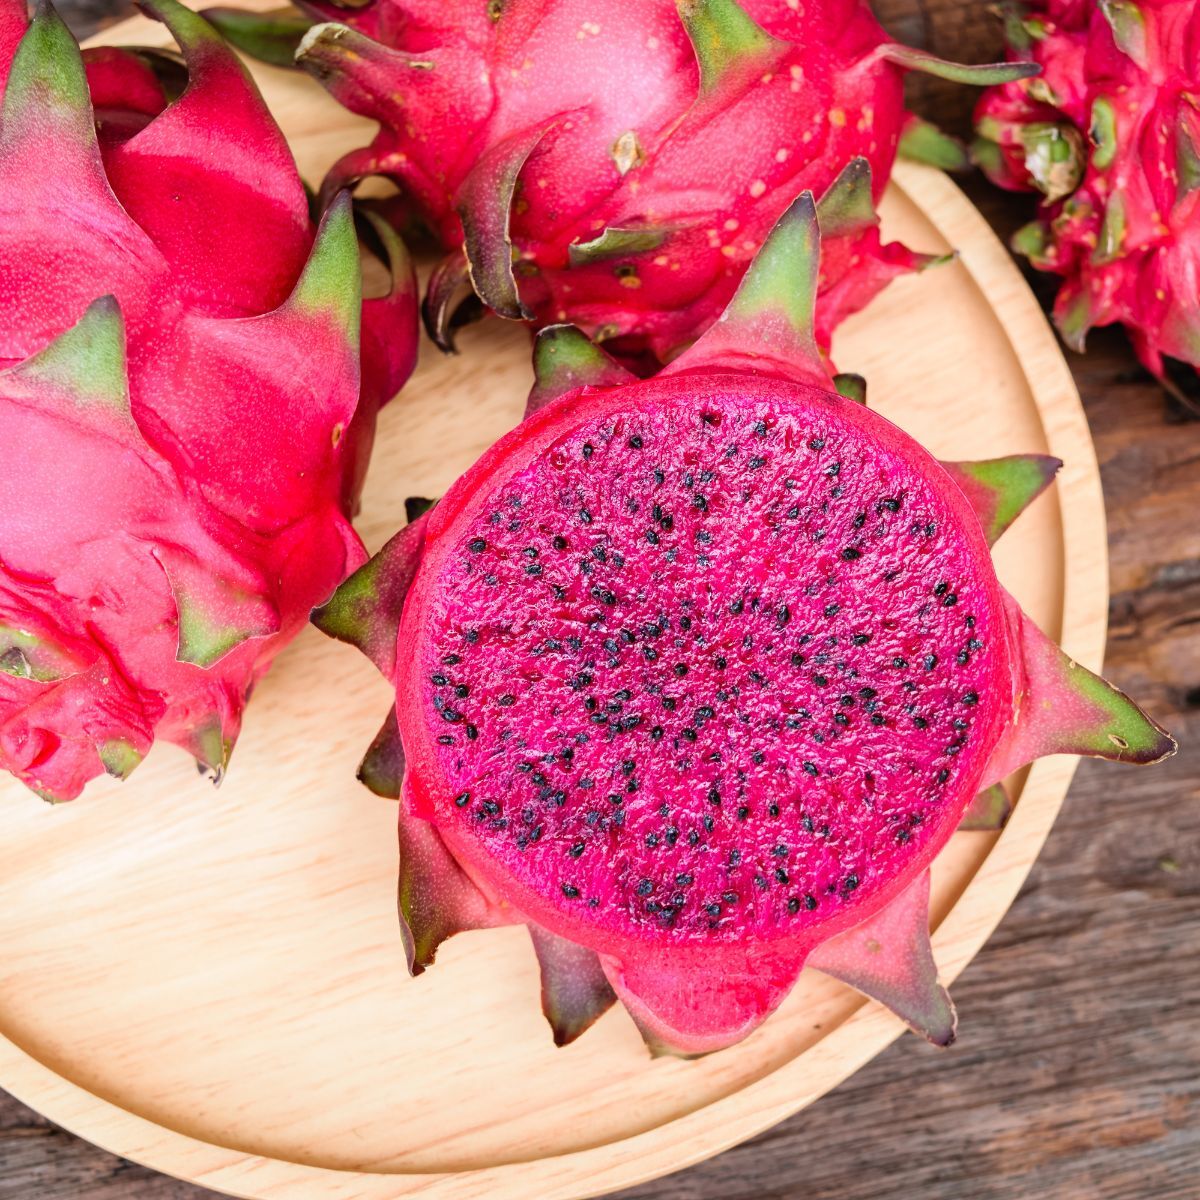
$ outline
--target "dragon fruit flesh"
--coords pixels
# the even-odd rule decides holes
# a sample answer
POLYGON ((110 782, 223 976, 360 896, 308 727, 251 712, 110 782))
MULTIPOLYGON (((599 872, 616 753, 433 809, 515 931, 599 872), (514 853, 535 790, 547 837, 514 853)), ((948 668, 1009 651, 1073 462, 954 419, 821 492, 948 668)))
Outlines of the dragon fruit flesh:
MULTIPOLYGON (((448 253, 430 281, 423 308, 430 334, 451 349, 455 324, 480 311, 466 287, 500 315, 548 324, 569 321, 642 366, 667 360, 717 318, 767 231, 799 190, 823 193, 852 156, 869 160, 878 199, 888 179, 904 119, 901 91, 904 67, 981 83, 1035 71, 1031 63, 962 68, 889 41, 863 0, 750 0, 746 10, 729 0, 370 0, 353 6, 303 0, 304 11, 335 21, 311 28, 296 57, 344 106, 381 124, 373 143, 345 154, 326 179, 326 195, 377 174, 395 182, 411 217, 432 232, 448 253)), ((828 247, 818 339, 827 346, 831 329, 896 275, 927 262, 869 228, 828 247)), ((269 36, 247 33, 244 18, 236 30, 243 43, 261 51, 269 36)))
POLYGON ((1170 385, 1165 357, 1200 366, 1200 322, 1196 302, 1200 253, 1200 8, 1189 0, 1107 0, 1087 5, 1072 0, 1033 3, 1006 22, 1012 56, 1040 64, 1043 75, 989 89, 977 106, 975 156, 991 179, 1009 189, 1041 192, 1044 198, 1037 219, 1018 232, 1013 245, 1038 268, 1064 276, 1055 304, 1055 320, 1067 344, 1081 352, 1089 328, 1119 322, 1127 327, 1142 364, 1170 385))
MULTIPOLYGON (((534 350, 538 378, 526 421, 488 450, 433 509, 409 524, 314 616, 325 632, 360 646, 395 685, 397 701, 360 771, 372 790, 400 797, 400 910, 411 971, 428 966, 440 941, 458 930, 516 921, 528 923, 543 970, 543 1004, 560 1043, 572 1039, 619 997, 653 1046, 690 1054, 721 1048, 748 1034, 777 1006, 807 963, 877 998, 939 1044, 954 1038, 954 1010, 937 980, 928 934, 929 863, 964 818, 977 827, 997 815, 996 788, 1011 771, 1043 754, 1076 752, 1143 764, 1171 754, 1175 743, 1119 691, 1064 657, 997 583, 988 548, 1053 477, 1059 462, 1036 454, 975 463, 941 463, 861 402, 861 379, 841 376, 833 393, 811 329, 818 275, 817 208, 805 192, 779 221, 720 321, 657 377, 640 382, 571 326, 544 329, 534 350)), ((821 210, 842 219, 853 190, 828 197, 821 210)))
POLYGON ((237 58, 207 23, 172 0, 147 0, 180 44, 189 79, 181 95, 169 100, 148 56, 112 49, 83 53, 48 4, 28 24, 22 0, 0 0, 0 426, 7 466, 0 474, 0 764, 49 800, 71 799, 100 772, 126 777, 158 736, 185 748, 218 780, 227 763, 248 694, 274 656, 365 554, 346 517, 369 450, 376 411, 412 370, 417 325, 415 283, 400 240, 380 222, 374 231, 392 261, 391 291, 366 305, 360 352, 360 264, 349 199, 334 200, 314 238, 304 191, 286 144, 237 58))

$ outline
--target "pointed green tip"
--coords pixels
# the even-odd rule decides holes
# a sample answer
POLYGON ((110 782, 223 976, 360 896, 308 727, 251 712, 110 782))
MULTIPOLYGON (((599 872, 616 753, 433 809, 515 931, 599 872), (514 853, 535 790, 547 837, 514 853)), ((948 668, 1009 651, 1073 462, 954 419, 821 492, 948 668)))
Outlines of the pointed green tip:
POLYGON ((177 0, 136 0, 139 8, 148 16, 164 24, 186 57, 215 51, 235 65, 237 61, 229 46, 213 24, 177 0))
POLYGON ((971 802, 958 826, 960 831, 985 832, 998 832, 1004 828, 1012 812, 1012 803, 1003 785, 998 783, 977 794, 971 802))
POLYGON ((859 156, 850 161, 822 196, 816 207, 816 214, 821 236, 826 237, 844 236, 860 232, 877 224, 878 218, 873 202, 871 165, 866 158, 859 156))
POLYGON ((948 472, 954 477, 978 516, 989 545, 993 545, 1027 507, 1049 486, 1062 466, 1062 461, 1050 455, 1011 455, 991 460, 944 464, 948 472))
POLYGON ((215 788, 221 785, 234 748, 234 739, 226 736, 220 716, 214 713, 195 727, 186 737, 184 747, 195 759, 199 771, 213 782, 215 788))
POLYGON ((119 306, 115 298, 109 294, 93 301, 76 324, 68 329, 41 351, 12 369, 16 376, 33 385, 47 385, 70 396, 79 404, 104 408, 132 423, 127 380, 124 324, 119 306))
POLYGON ((142 756, 132 742, 122 738, 115 738, 102 743, 98 748, 98 754, 107 774, 122 781, 128 778, 142 760, 142 756))
POLYGON ((751 265, 727 312, 730 318, 744 319, 770 312, 783 313, 792 329, 811 340, 812 336, 819 268, 820 238, 816 205, 811 191, 805 191, 792 204, 776 224, 751 265))
POLYGON ((879 49, 880 57, 901 67, 953 82, 985 87, 1031 77, 1041 73, 1040 64, 1028 61, 984 64, 960 64, 942 59, 928 52, 896 43, 887 43, 879 49))
POLYGON ((358 341, 361 304, 361 270, 351 197, 346 191, 335 198, 322 219, 311 253, 298 282, 286 305, 290 309, 306 316, 333 320, 345 333, 347 340, 356 346, 358 341))
POLYGON ((405 765, 405 757, 399 731, 395 706, 393 706, 380 730, 369 747, 358 769, 357 778, 374 794, 384 798, 396 800, 400 798, 405 765))
POLYGON ((834 376, 833 381, 835 388, 840 395, 857 403, 865 405, 867 401, 866 391, 867 385, 864 377, 854 373, 840 373, 834 376))
POLYGON ((897 149, 900 156, 909 160, 923 163, 948 172, 958 172, 968 169, 970 162, 966 146, 958 139, 945 133, 935 125, 911 113, 906 119, 902 130, 897 149))
POLYGON ((40 0, 13 57, 0 111, 0 147, 9 147, 28 133, 42 132, 80 144, 96 144, 89 90, 80 51, 74 37, 48 0, 40 0))
POLYGON ((578 329, 570 325, 555 325, 541 329, 535 340, 533 354, 535 381, 527 404, 526 415, 530 415, 561 395, 583 386, 604 387, 618 386, 631 380, 635 377, 578 329))
POLYGON ((1098 0, 1099 10, 1109 24, 1117 48, 1141 67, 1147 64, 1147 40, 1145 19, 1138 5, 1130 0, 1098 0))
POLYGON ((1106 680, 1075 663, 1064 655, 1061 667, 1064 700, 1068 697, 1076 698, 1090 709, 1090 719, 1061 734, 1067 743, 1061 752, 1082 754, 1137 765, 1151 765, 1174 755, 1179 748, 1175 739, 1126 695, 1106 680))
POLYGON ((569 264, 574 267, 614 258, 634 256, 654 250, 661 246, 672 231, 666 227, 642 226, 619 227, 609 225, 598 236, 589 241, 572 243, 568 247, 569 264))
POLYGON ((785 45, 762 30, 735 0, 677 0, 677 8, 688 37, 692 44, 700 70, 700 90, 702 94, 711 93, 733 77, 741 77, 748 69, 761 68, 765 61, 783 51, 785 45))

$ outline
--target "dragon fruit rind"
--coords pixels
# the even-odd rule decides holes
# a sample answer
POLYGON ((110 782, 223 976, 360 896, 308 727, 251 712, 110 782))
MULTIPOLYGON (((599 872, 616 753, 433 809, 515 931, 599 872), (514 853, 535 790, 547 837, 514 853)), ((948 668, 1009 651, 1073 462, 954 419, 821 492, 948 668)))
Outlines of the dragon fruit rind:
POLYGON ((410 371, 417 328, 411 267, 395 234, 378 224, 394 270, 391 292, 367 305, 360 352, 360 269, 354 220, 347 197, 333 202, 315 238, 295 164, 250 79, 212 28, 172 0, 147 3, 179 41, 190 79, 172 102, 146 56, 110 48, 84 55, 49 5, 28 23, 20 0, 0 0, 0 428, 6 462, 0 474, 0 764, 49 800, 70 799, 98 773, 126 777, 158 736, 186 748, 217 779, 226 767, 249 691, 281 647, 303 627, 310 609, 366 558, 346 516, 370 446, 375 413, 410 371))
POLYGON ((1102 0, 1097 5, 1051 0, 1021 8, 1006 21, 1012 56, 1042 65, 1043 76, 990 89, 977 106, 975 156, 992 180, 1009 189, 1041 192, 1044 198, 1037 219, 1018 232, 1013 245, 1037 267, 1065 277, 1055 304, 1055 320, 1067 344, 1081 352, 1089 328, 1119 322, 1127 327, 1142 364, 1171 387, 1167 358, 1200 367, 1200 319, 1196 301, 1200 254, 1200 7, 1188 0, 1102 0))
POLYGON ((570 1040, 619 997, 653 1046, 691 1054, 723 1047, 748 1034, 778 1005, 807 963, 877 998, 937 1043, 953 1039, 954 1011, 937 981, 928 934, 929 863, 962 821, 998 814, 994 788, 1014 769, 1045 753, 1077 753, 1148 763, 1171 753, 1175 743, 1125 696, 1063 656, 998 584, 988 549, 1061 465, 1036 454, 975 463, 941 463, 861 402, 861 379, 841 377, 831 392, 811 330, 818 266, 816 208, 806 192, 780 220, 721 320, 658 377, 638 382, 571 326, 542 331, 530 415, 344 585, 315 619, 330 634, 357 643, 396 685, 397 704, 363 763, 362 777, 376 792, 401 796, 401 916, 411 970, 424 969, 442 939, 459 930, 510 921, 528 922, 542 966, 544 1007, 560 1042, 570 1040))
MULTIPOLYGON (((767 231, 799 190, 822 194, 848 159, 863 155, 872 166, 877 200, 886 184, 904 123, 901 80, 905 67, 980 83, 1034 71, 1032 63, 960 67, 889 41, 863 0, 752 0, 744 11, 734 0, 495 0, 369 0, 351 5, 304 0, 303 9, 329 21, 306 34, 296 59, 348 108, 381 123, 373 143, 346 154, 327 177, 328 192, 377 174, 395 181, 412 218, 431 231, 448 252, 429 284, 424 311, 429 332, 445 348, 452 347, 454 326, 479 304, 458 305, 469 285, 488 307, 504 316, 550 324, 569 320, 633 361, 665 361, 717 318, 767 231)), ((830 248, 825 283, 854 280, 822 304, 819 340, 897 274, 927 261, 870 229, 830 248)))

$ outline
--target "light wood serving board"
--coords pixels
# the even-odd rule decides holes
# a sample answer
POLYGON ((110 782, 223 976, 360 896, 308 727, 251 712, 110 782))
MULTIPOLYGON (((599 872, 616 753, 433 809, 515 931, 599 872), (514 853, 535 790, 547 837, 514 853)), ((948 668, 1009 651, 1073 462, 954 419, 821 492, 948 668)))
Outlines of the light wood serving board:
MULTIPOLYGON (((595 1195, 675 1170, 747 1138, 812 1102, 867 1062, 901 1032, 899 1021, 836 982, 808 971, 778 1013, 740 1047, 692 1062, 650 1059, 631 1021, 618 1006, 573 1046, 556 1051, 539 1010, 536 962, 523 928, 463 934, 443 947, 435 968, 416 981, 406 977, 395 917, 395 808, 357 785, 353 772, 389 703, 388 689, 362 656, 309 630, 284 654, 256 694, 227 780, 215 793, 180 751, 160 746, 127 784, 94 783, 83 800, 52 809, 7 778, 0 787, 0 1085, 56 1122, 114 1152, 210 1188, 259 1200, 390 1200, 405 1197, 557 1200, 595 1195)), ((884 203, 884 232, 922 250, 959 249, 958 262, 897 284, 838 335, 835 360, 870 379, 870 403, 947 459, 1049 450, 1067 462, 1055 489, 1024 516, 996 551, 1001 578, 1043 628, 1090 668, 1101 665, 1107 601, 1105 526, 1097 466, 1080 402, 1050 329, 1004 249, 952 182, 931 170, 901 166, 884 203)), ((461 357, 443 358, 426 345, 416 377, 384 415, 359 529, 373 550, 401 523, 405 495, 437 495, 519 416, 531 374, 526 330, 493 319, 463 334, 461 357)), ((1043 759, 1026 774, 1014 817, 1002 835, 957 833, 934 867, 934 950, 947 983, 966 966, 1005 912, 1047 835, 1073 773, 1074 759, 1043 759)), ((336 155, 370 133, 303 77, 256 67, 260 82, 311 183, 336 155)), ((141 18, 106 32, 105 41, 167 44, 163 29, 141 18)), ((959 1041, 973 1037, 969 1013, 959 1041)))

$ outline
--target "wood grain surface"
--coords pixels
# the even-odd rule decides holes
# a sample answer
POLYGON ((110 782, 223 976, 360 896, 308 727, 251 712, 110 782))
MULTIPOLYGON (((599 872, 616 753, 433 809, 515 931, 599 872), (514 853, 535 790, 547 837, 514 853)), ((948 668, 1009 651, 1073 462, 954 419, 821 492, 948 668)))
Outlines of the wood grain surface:
MULTIPOLYGON (((1165 404, 1158 389, 1137 369, 1121 334, 1100 333, 1085 359, 1070 359, 1088 409, 1104 475, 1112 541, 1112 626, 1107 673, 1149 703, 1182 739, 1184 752, 1165 766, 1144 774, 1084 763, 1056 829, 1013 910, 954 990, 969 1036, 947 1054, 906 1038, 815 1106, 761 1137, 702 1166, 624 1194, 640 1198, 839 1198, 975 1197, 1190 1198, 1200 1194, 1200 1037, 1197 1030, 1200 985, 1200 819, 1196 802, 1200 761, 1192 746, 1200 726, 1200 526, 1192 515, 1200 492, 1200 426, 1165 404)), ((64 1134, 13 1101, 0 1101, 0 1197, 190 1198, 212 1195, 122 1162, 64 1134)), ((973 196, 1000 229, 1020 223, 1025 205, 978 186, 973 196)))

